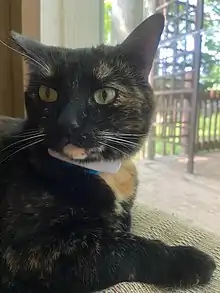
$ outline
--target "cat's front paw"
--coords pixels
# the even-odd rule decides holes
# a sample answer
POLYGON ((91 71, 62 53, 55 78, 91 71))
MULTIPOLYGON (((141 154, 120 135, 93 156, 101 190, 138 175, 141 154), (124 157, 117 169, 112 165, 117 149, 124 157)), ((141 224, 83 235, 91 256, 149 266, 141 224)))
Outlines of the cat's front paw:
POLYGON ((206 284, 209 282, 216 267, 216 265, 212 257, 205 253, 193 247, 179 246, 177 247, 171 247, 172 258, 171 265, 169 275, 170 280, 170 284, 167 285, 182 287, 188 287, 193 285, 206 284))

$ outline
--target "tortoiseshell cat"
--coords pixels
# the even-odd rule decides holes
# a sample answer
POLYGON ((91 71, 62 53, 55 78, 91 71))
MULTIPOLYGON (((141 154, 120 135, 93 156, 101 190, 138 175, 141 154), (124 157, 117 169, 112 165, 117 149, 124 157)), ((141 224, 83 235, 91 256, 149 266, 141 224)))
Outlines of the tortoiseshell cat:
POLYGON ((15 126, 4 132, 1 149, 0 178, 1 210, 1 293, 53 293, 68 292, 83 293, 97 291, 121 282, 128 281, 141 282, 163 286, 179 287, 208 283, 215 268, 215 264, 211 257, 193 247, 169 246, 159 241, 150 240, 134 235, 130 231, 130 209, 135 193, 137 182, 136 171, 129 158, 139 150, 147 135, 154 107, 152 91, 148 83, 148 77, 164 25, 164 17, 158 14, 152 16, 145 21, 119 46, 100 46, 96 48, 72 50, 43 45, 13 32, 12 37, 30 68, 30 80, 25 95, 27 114, 27 121, 8 120, 15 126), (98 172, 92 168, 92 162, 97 163, 98 172), (88 162, 86 168, 76 164, 88 162), (104 171, 111 169, 112 175, 104 171))

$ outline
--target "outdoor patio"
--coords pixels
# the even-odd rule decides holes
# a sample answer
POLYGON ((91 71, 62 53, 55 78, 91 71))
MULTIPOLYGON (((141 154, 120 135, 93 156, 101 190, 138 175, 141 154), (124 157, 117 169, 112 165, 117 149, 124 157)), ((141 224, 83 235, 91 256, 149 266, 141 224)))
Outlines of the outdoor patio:
POLYGON ((155 93, 156 105, 156 112, 154 117, 152 129, 145 147, 136 158, 139 172, 140 184, 137 200, 142 202, 151 207, 167 212, 184 220, 220 235, 220 175, 220 55, 220 36, 219 25, 220 7, 212 1, 180 0, 175 1, 165 0, 156 0, 153 12, 162 12, 166 17, 166 24, 152 72, 151 81, 155 93))
POLYGON ((138 196, 137 200, 144 203, 150 207, 158 209, 175 216, 192 224, 220 235, 220 155, 218 152, 196 157, 196 173, 193 175, 186 173, 186 160, 182 157, 158 157, 153 160, 142 160, 137 163, 140 181, 138 196))

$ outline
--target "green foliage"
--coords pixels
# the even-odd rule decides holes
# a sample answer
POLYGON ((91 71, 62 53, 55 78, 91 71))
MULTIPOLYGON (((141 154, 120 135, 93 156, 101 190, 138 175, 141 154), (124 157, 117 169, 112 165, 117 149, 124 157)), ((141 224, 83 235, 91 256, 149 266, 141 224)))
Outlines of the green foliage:
POLYGON ((106 1, 106 0, 104 2, 104 41, 105 43, 109 43, 111 38, 112 22, 112 5, 110 1, 106 1))
MULTIPOLYGON (((202 43, 201 64, 201 68, 200 73, 201 75, 200 82, 204 90, 214 89, 216 90, 220 90, 220 4, 219 0, 204 0, 204 30, 202 43)), ((112 3, 108 0, 104 0, 104 42, 109 44, 111 40, 112 20, 112 3)), ((170 4, 169 13, 175 13, 175 5, 170 4)), ((179 14, 180 12, 184 13, 185 5, 179 4, 179 14)), ((175 23, 171 22, 170 27, 175 26, 175 23)), ((183 22, 181 26, 185 26, 183 22)), ((181 64, 178 65, 181 66, 181 64)))
MULTIPOLYGON (((161 125, 157 125, 155 131, 156 131, 156 135, 158 138, 156 142, 155 148, 156 154, 163 155, 165 150, 166 154, 169 155, 180 155, 182 150, 181 143, 181 135, 180 131, 181 127, 180 123, 177 122, 171 126, 166 126, 165 128, 161 125), (165 140, 159 139, 162 138, 165 134, 168 138, 171 133, 175 136, 177 137, 173 138, 169 138, 165 140), (173 143, 175 143, 175 147, 173 149, 173 143)), ((200 115, 198 123, 198 141, 203 142, 204 139, 209 141, 209 137, 212 141, 215 141, 216 137, 220 137, 220 113, 216 113, 209 116, 200 115)), ((146 144, 147 146, 147 141, 146 144)))
POLYGON ((201 79, 200 81, 203 86, 203 88, 207 90, 211 89, 220 90, 220 4, 219 0, 214 1, 212 0, 205 0, 205 4, 204 9, 205 13, 204 18, 204 23, 203 48, 201 58, 201 79))

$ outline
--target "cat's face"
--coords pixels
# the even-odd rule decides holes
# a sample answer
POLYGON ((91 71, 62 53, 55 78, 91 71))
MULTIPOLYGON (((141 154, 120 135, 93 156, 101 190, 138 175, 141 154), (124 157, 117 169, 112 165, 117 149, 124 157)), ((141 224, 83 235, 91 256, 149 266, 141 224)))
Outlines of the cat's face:
POLYGON ((114 160, 130 156, 139 150, 148 133, 154 106, 152 92, 148 82, 148 76, 157 47, 163 27, 163 19, 162 15, 156 15, 146 21, 121 44, 115 47, 101 46, 95 48, 74 50, 47 46, 35 42, 17 34, 12 35, 13 40, 17 43, 22 53, 28 55, 26 59, 30 68, 30 79, 25 95, 29 128, 39 128, 46 133, 44 141, 46 147, 59 152, 64 152, 69 158, 83 160, 99 160, 103 159, 114 160))

